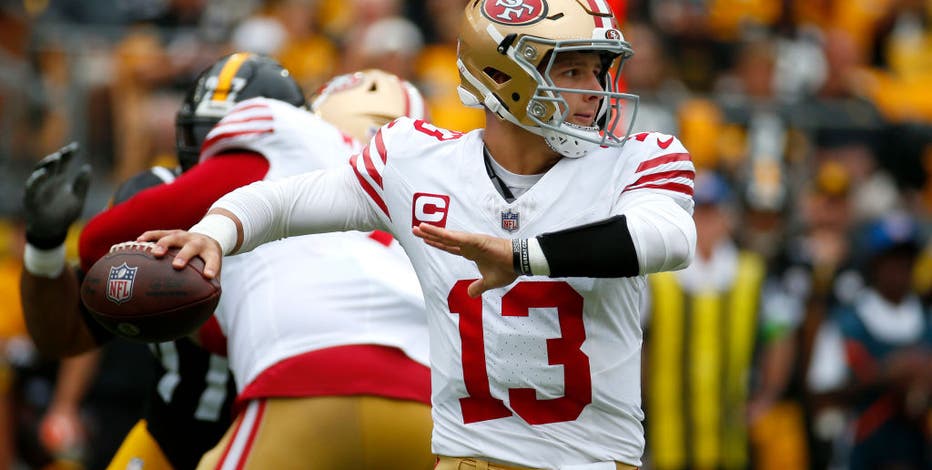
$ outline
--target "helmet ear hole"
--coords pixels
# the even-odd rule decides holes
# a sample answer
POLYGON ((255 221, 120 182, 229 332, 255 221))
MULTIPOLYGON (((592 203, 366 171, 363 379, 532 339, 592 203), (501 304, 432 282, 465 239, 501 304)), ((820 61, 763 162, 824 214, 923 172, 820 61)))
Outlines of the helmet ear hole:
POLYGON ((486 67, 482 70, 484 74, 497 84, 501 85, 510 81, 512 77, 506 73, 492 67, 486 67))

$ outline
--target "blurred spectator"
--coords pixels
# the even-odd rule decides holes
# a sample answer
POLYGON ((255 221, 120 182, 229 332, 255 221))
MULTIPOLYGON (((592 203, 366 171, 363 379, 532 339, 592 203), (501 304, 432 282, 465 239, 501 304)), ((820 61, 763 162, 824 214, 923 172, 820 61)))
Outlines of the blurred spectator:
POLYGON ((766 267, 758 255, 738 249, 733 238, 734 229, 739 222, 736 218, 734 192, 722 176, 712 172, 699 172, 695 180, 695 219, 697 231, 696 257, 689 267, 681 271, 650 275, 650 307, 645 319, 645 392, 647 443, 646 458, 654 469, 718 468, 725 469, 743 469, 750 465, 747 418, 751 368, 757 336, 759 300, 766 267))
POLYGON ((482 127, 484 123, 484 114, 482 110, 468 108, 461 104, 457 90, 459 82, 459 73, 456 66, 457 36, 465 4, 464 0, 425 0, 425 7, 431 22, 429 30, 433 31, 433 41, 425 46, 417 60, 415 82, 428 101, 432 123, 440 127, 463 132, 482 127))
MULTIPOLYGON (((626 62, 623 72, 629 92, 639 95, 638 111, 632 132, 656 131, 672 135, 680 135, 678 115, 682 102, 689 97, 685 87, 677 78, 668 60, 669 56, 659 35, 647 24, 640 22, 631 22, 623 27, 625 38, 629 41, 636 52, 634 56, 626 62)), ((704 158, 696 158, 696 146, 684 138, 684 142, 690 150, 698 167, 704 158)))
POLYGON ((863 233, 862 248, 866 255, 862 268, 865 274, 866 285, 850 304, 840 305, 833 309, 831 320, 820 331, 807 381, 823 401, 849 415, 851 424, 844 436, 851 448, 848 464, 850 469, 927 469, 930 465, 928 426, 932 401, 932 319, 928 309, 920 302, 911 282, 915 263, 922 240, 918 224, 907 213, 892 213, 867 225, 863 233))
POLYGON ((860 274, 855 268, 855 250, 850 243, 854 222, 851 198, 852 180, 845 167, 835 162, 827 162, 819 168, 811 185, 803 188, 797 200, 793 202, 800 215, 794 230, 782 243, 779 255, 771 266, 768 285, 764 299, 764 341, 760 363, 761 386, 758 399, 761 403, 790 400, 802 406, 810 470, 826 469, 833 457, 832 443, 840 430, 831 408, 826 412, 807 387, 805 377, 809 374, 811 353, 817 332, 834 306, 851 301, 864 284, 860 274))
POLYGON ((306 90, 316 90, 342 66, 336 45, 323 33, 320 22, 318 0, 267 0, 254 14, 238 25, 232 36, 232 45, 235 50, 255 52, 278 58, 280 63, 291 72, 296 81, 306 90))
POLYGON ((371 68, 378 68, 394 74, 402 78, 412 80, 414 74, 415 62, 423 46, 423 36, 418 27, 408 20, 398 16, 379 19, 369 27, 360 41, 349 49, 344 66, 352 70, 359 70, 371 68))

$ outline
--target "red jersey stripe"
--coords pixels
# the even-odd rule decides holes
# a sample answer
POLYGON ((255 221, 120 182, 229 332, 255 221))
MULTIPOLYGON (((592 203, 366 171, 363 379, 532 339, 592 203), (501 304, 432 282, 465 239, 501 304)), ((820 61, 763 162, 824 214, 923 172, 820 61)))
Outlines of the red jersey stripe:
POLYGON ((241 111, 253 109, 268 109, 270 108, 267 104, 260 102, 255 103, 251 103, 247 104, 242 103, 233 107, 228 114, 233 114, 241 111))
POLYGON ((273 128, 268 128, 266 129, 253 129, 240 131, 220 133, 213 137, 207 139, 202 146, 201 153, 205 153, 212 146, 221 140, 230 139, 241 136, 250 134, 261 135, 274 132, 273 128))
POLYGON ((391 218, 387 206, 377 191, 369 183, 359 171, 357 165, 357 160, 358 154, 354 154, 350 159, 350 163, 357 178, 360 184, 373 201, 383 212, 390 220, 391 218))
POLYGON ((636 171, 642 171, 657 167, 665 163, 682 162, 686 162, 690 160, 689 153, 670 153, 641 162, 636 171))
POLYGON ((376 230, 369 234, 369 238, 387 247, 391 245, 394 240, 391 234, 380 230, 376 230))
POLYGON ((630 186, 624 191, 642 189, 660 189, 683 193, 689 196, 693 195, 694 191, 693 187, 685 184, 672 182, 665 183, 652 183, 635 186, 630 186))
POLYGON ((630 186, 636 186, 648 183, 655 182, 666 179, 682 178, 686 178, 690 180, 694 179, 694 170, 673 170, 669 171, 645 174, 643 176, 630 186))
POLYGON ((236 113, 234 113, 229 115, 218 123, 218 128, 227 125, 234 124, 238 124, 250 122, 265 121, 271 121, 275 119, 271 114, 267 115, 262 115, 245 117, 241 117, 236 113))
POLYGON ((689 153, 671 153, 673 154, 668 154, 657 157, 641 162, 636 171, 639 172, 659 166, 668 163, 680 161, 688 161, 691 159, 689 153))
POLYGON ((380 129, 374 137, 374 140, 376 145, 376 149, 384 165, 387 161, 387 154, 382 135, 380 129))
POLYGON ((367 172, 373 180, 380 188, 384 188, 381 176, 375 168, 371 158, 370 151, 370 146, 366 145, 362 151, 363 161, 365 165, 367 172))
POLYGON ((236 412, 245 409, 251 401, 264 398, 369 395, 430 404, 430 369, 407 356, 402 350, 395 347, 375 344, 346 344, 308 351, 284 359, 265 369, 237 396, 234 406, 236 412))

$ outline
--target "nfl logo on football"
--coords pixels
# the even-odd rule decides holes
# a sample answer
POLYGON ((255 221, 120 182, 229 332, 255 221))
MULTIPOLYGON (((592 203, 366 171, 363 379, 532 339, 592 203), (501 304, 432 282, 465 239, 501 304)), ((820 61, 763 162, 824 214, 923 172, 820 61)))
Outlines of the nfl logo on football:
POLYGON ((128 301, 132 296, 134 280, 138 267, 130 267, 125 263, 119 266, 111 266, 107 286, 107 298, 113 302, 118 304, 128 301))
POLYGON ((512 211, 511 209, 501 212, 501 225, 503 229, 509 232, 513 232, 519 229, 519 213, 512 211))

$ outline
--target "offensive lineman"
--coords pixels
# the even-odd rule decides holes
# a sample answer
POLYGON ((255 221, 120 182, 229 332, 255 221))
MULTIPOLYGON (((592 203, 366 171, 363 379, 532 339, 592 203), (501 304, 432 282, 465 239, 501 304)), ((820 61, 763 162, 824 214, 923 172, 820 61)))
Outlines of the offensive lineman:
POLYGON ((633 116, 632 96, 614 92, 608 69, 633 54, 603 1, 545 0, 514 2, 478 0, 468 3, 459 45, 460 94, 465 104, 486 107, 487 128, 463 135, 404 118, 383 127, 349 166, 246 187, 221 198, 191 231, 153 231, 142 234, 138 240, 157 240, 161 248, 182 247, 174 262, 179 267, 196 254, 206 260, 205 277, 218 276, 222 255, 248 251, 283 236, 334 230, 384 229, 391 232, 407 251, 423 287, 431 336, 433 451, 439 455, 438 470, 487 468, 632 469, 640 465, 644 444, 640 398, 640 329, 638 311, 647 273, 684 268, 695 252, 695 227, 691 219, 694 168, 688 153, 675 137, 652 132, 615 138, 616 126, 633 116))
MULTIPOLYGON (((431 469, 435 460, 430 450, 429 370, 427 366, 427 332, 423 300, 414 272, 400 247, 387 233, 353 233, 295 237, 228 260, 229 269, 222 280, 224 292, 215 317, 225 338, 201 336, 204 343, 228 352, 238 389, 236 420, 219 444, 202 459, 198 468, 273 468, 332 469, 336 468, 431 469)), ((124 211, 119 207, 99 216, 85 230, 81 242, 92 251, 120 239, 130 238, 146 227, 170 222, 183 226, 194 224, 201 214, 181 222, 157 209, 182 200, 193 191, 202 191, 207 179, 225 177, 220 165, 237 159, 241 179, 272 180, 311 170, 342 166, 381 125, 398 116, 423 117, 425 108, 421 95, 412 85, 392 75, 374 69, 333 78, 312 103, 316 115, 284 102, 260 98, 240 102, 205 136, 198 165, 171 185, 136 196, 124 211), (149 215, 143 220, 134 220, 131 211, 149 215), (95 224, 112 227, 104 233, 95 230, 95 224)), ((207 198, 222 195, 210 191, 207 198)))
MULTIPOLYGON (((40 162, 27 182, 24 204, 26 211, 28 240, 21 282, 22 303, 30 333, 40 351, 48 357, 66 357, 93 349, 112 339, 112 335, 89 317, 78 297, 78 285, 84 271, 66 269, 63 244, 68 228, 79 216, 83 205, 89 170, 73 171, 76 148, 68 146, 40 162)), ((208 353, 186 337, 175 341, 151 345, 163 369, 158 385, 151 391, 144 418, 130 431, 108 468, 123 470, 134 459, 149 469, 194 468, 203 454, 220 439, 231 421, 231 408, 236 392, 226 357, 208 353)), ((177 116, 176 139, 180 170, 186 171, 197 165, 199 147, 210 128, 239 101, 258 96, 268 96, 299 106, 305 103, 303 91, 282 67, 270 59, 247 54, 234 54, 220 59, 202 73, 190 90, 177 116), (235 83, 236 91, 220 98, 207 92, 235 83), (222 74, 230 77, 225 86, 219 78, 222 74)), ((156 167, 132 178, 116 189, 112 208, 131 209, 135 203, 125 201, 150 187, 172 183, 179 174, 178 170, 156 167)), ((81 252, 84 269, 89 268, 105 251, 92 252, 86 248, 81 252)), ((117 230, 92 221, 92 230, 99 233, 110 231, 118 237, 117 230)), ((147 214, 137 213, 132 218, 144 218, 147 214)), ((206 207, 212 200, 201 203, 206 207)))

